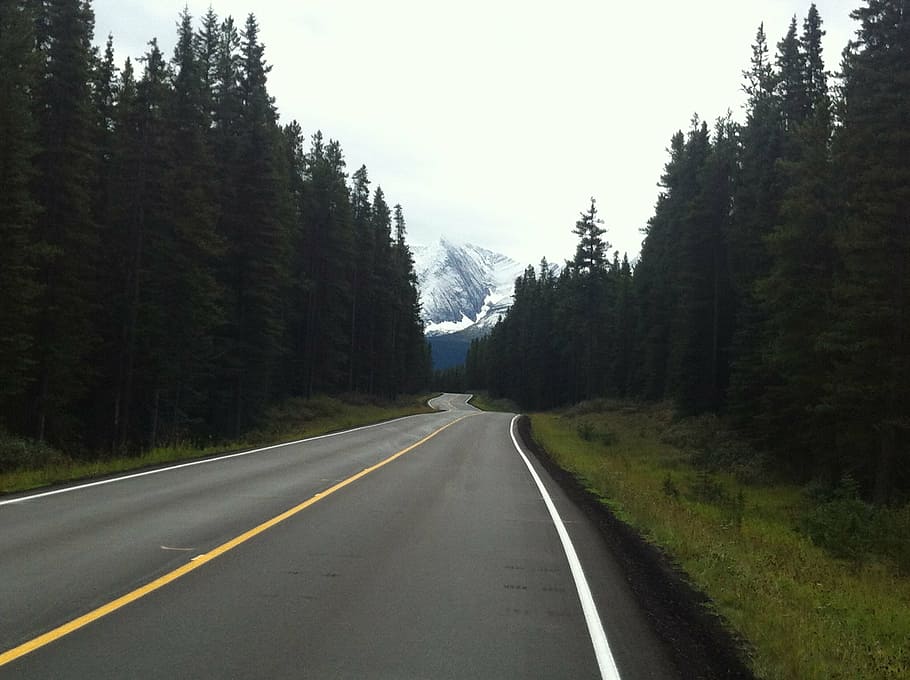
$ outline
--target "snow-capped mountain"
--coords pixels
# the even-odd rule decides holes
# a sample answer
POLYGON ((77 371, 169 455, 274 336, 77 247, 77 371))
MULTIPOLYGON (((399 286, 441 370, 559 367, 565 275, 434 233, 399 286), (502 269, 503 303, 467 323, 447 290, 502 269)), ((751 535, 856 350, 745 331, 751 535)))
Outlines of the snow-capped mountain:
POLYGON ((411 245, 421 298, 423 317, 429 337, 473 329, 472 335, 483 335, 511 307, 515 281, 523 272, 526 266, 506 256, 471 244, 459 244, 443 238, 430 245, 411 245))

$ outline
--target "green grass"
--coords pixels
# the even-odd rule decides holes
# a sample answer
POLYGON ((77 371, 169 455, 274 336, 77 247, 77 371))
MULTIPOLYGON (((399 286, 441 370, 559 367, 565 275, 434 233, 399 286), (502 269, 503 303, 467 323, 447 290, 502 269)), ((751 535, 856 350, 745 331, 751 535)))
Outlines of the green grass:
POLYGON ((559 465, 573 472, 619 516, 663 548, 684 569, 693 584, 709 596, 719 612, 752 647, 751 666, 760 678, 825 679, 910 678, 910 579, 901 576, 894 563, 872 556, 859 562, 837 559, 812 543, 798 528, 807 500, 799 487, 781 484, 742 485, 732 474, 707 474, 691 465, 692 453, 667 442, 680 438, 668 409, 606 402, 561 413, 532 415, 533 434, 559 465))
POLYGON ((0 433, 0 462, 4 463, 0 477, 0 493, 24 491, 55 484, 101 476, 158 465, 198 458, 223 452, 241 450, 333 432, 413 414, 433 411, 426 405, 427 395, 403 398, 394 402, 385 402, 355 395, 342 399, 319 397, 310 400, 296 399, 289 400, 271 409, 260 427, 237 440, 204 446, 187 443, 155 448, 136 456, 101 457, 96 460, 72 460, 61 453, 43 445, 0 433))
POLYGON ((512 413, 519 413, 520 409, 515 403, 507 399, 496 399, 491 397, 488 393, 482 392, 476 392, 469 403, 479 409, 485 411, 503 412, 512 413))

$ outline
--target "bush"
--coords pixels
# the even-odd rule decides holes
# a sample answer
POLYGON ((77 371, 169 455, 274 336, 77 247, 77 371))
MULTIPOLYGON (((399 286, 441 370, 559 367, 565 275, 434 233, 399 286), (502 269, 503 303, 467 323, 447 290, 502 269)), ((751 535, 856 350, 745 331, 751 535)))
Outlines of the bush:
POLYGON ((576 430, 578 435, 582 440, 587 441, 593 441, 594 437, 594 428, 592 424, 588 422, 583 422, 578 424, 576 430))
POLYGON ((876 513, 874 508, 860 499, 857 484, 851 477, 845 476, 838 488, 831 493, 829 497, 810 508, 803 518, 803 529, 811 540, 834 556, 859 562, 863 560, 871 551, 876 530, 876 513))
POLYGON ((612 446, 618 442, 618 437, 615 432, 608 430, 601 430, 597 428, 590 422, 584 421, 577 425, 576 430, 579 437, 585 441, 592 442, 596 441, 605 446, 612 446))
POLYGON ((592 414, 596 414, 616 411, 622 408, 622 404, 614 400, 599 398, 580 402, 565 410, 564 415, 568 417, 575 417, 592 414))
POLYGON ((663 493, 668 497, 678 500, 680 496, 680 492, 669 472, 664 480, 662 487, 663 493))
POLYGON ((4 431, 0 431, 0 472, 10 472, 20 470, 38 469, 65 462, 66 458, 61 452, 43 443, 29 439, 10 435, 4 431))
POLYGON ((740 489, 735 496, 731 495, 723 484, 715 479, 706 468, 702 468, 697 475, 695 483, 691 488, 690 498, 696 501, 717 506, 721 511, 721 517, 724 525, 739 530, 742 526, 746 505, 744 493, 740 489))

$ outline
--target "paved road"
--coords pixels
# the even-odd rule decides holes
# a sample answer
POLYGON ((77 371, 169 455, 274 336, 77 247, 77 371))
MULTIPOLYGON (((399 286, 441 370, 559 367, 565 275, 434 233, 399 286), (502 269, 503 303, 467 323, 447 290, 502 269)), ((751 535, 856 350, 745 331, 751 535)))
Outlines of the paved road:
POLYGON ((595 530, 535 462, 531 461, 567 531, 562 540, 541 491, 511 437, 512 415, 481 413, 466 404, 467 395, 444 395, 431 403, 444 412, 402 419, 337 435, 44 495, 0 498, 0 678, 45 678, 667 678, 675 676, 595 530), (566 538, 574 548, 591 594, 587 619, 565 547, 566 538), (595 654, 601 621, 608 645, 595 654), (599 612, 592 625, 591 606, 599 612))

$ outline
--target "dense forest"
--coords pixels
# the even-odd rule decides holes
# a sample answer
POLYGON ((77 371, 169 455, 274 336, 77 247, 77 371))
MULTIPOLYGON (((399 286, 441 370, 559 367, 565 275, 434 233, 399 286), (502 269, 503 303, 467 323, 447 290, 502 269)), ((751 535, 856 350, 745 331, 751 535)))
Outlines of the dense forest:
POLYGON ((487 339, 473 342, 465 369, 465 383, 511 398, 527 408, 541 409, 602 396, 673 401, 680 415, 721 412, 760 450, 773 452, 780 468, 803 480, 853 478, 877 502, 887 502, 896 489, 910 490, 910 148, 910 5, 904 0, 871 0, 851 14, 859 22, 855 40, 846 47, 837 79, 828 76, 822 54, 823 23, 814 4, 800 27, 795 16, 773 55, 763 26, 758 29, 743 86, 747 99, 745 120, 738 124, 728 115, 710 126, 696 117, 686 131, 673 134, 655 211, 646 228, 640 259, 634 268, 611 253, 594 201, 576 223, 577 253, 556 276, 544 260, 538 272, 530 267, 516 283, 513 308, 487 339))
POLYGON ((269 70, 254 14, 241 27, 210 9, 197 26, 186 10, 179 18, 176 48, 169 59, 152 39, 143 58, 117 65, 111 37, 103 50, 93 46, 93 12, 89 0, 0 0, 0 421, 0 427, 79 451, 130 451, 190 437, 233 436, 254 425, 267 406, 289 396, 357 392, 385 396, 418 389, 428 377, 430 367, 402 206, 390 206, 381 188, 372 188, 365 166, 348 176, 340 143, 315 133, 307 148, 298 122, 281 123, 266 84, 269 70))

